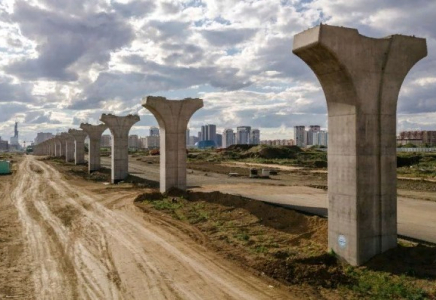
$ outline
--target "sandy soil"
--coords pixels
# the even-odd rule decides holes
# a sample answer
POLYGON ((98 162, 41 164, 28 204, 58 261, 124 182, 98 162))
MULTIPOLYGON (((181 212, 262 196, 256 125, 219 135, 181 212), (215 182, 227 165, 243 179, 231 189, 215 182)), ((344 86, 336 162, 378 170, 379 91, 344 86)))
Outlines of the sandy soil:
POLYGON ((1 179, 1 193, 0 204, 2 209, 0 233, 1 258, 0 279, 0 298, 13 297, 28 299, 290 299, 295 298, 279 284, 259 278, 212 253, 195 240, 206 240, 202 234, 191 229, 181 230, 155 215, 146 215, 133 205, 133 200, 140 191, 131 189, 115 188, 63 176, 51 166, 28 155, 21 163, 15 175, 5 180, 1 179), (3 208, 8 209, 9 213, 4 212, 3 208))

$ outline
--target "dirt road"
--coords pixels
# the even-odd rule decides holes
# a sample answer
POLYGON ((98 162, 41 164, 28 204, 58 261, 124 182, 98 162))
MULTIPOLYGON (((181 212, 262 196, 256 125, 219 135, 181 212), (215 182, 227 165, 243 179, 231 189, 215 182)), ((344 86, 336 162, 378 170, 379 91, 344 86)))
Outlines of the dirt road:
POLYGON ((21 225, 24 250, 18 262, 28 262, 31 286, 20 290, 20 295, 2 295, 0 289, 0 296, 16 296, 26 299, 244 299, 293 299, 291 294, 279 286, 272 287, 270 283, 261 279, 217 256, 195 241, 191 236, 206 243, 207 239, 194 229, 167 219, 149 216, 135 208, 132 201, 137 192, 120 188, 110 188, 99 184, 66 178, 54 168, 28 155, 20 165, 15 177, 10 199, 16 208, 21 225))

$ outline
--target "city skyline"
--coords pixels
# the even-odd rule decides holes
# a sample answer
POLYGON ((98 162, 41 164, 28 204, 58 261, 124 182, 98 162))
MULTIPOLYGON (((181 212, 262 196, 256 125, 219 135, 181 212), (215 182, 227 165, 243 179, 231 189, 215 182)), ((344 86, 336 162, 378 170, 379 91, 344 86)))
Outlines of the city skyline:
POLYGON ((0 87, 0 136, 8 140, 13 134, 12 128, 15 121, 20 123, 20 142, 32 140, 37 132, 63 132, 70 128, 77 128, 82 121, 97 124, 102 113, 121 115, 137 112, 142 118, 132 129, 132 134, 140 134, 157 123, 153 116, 140 105, 142 97, 149 95, 163 96, 169 99, 204 98, 204 107, 192 116, 190 128, 193 132, 199 131, 205 119, 223 129, 233 124, 250 124, 260 129, 265 139, 279 138, 292 131, 294 126, 300 124, 318 124, 324 128, 328 128, 326 101, 320 85, 312 71, 291 52, 293 35, 321 23, 356 28, 364 35, 379 39, 396 33, 426 38, 429 51, 428 56, 414 66, 406 78, 400 91, 397 114, 397 132, 408 130, 431 130, 436 128, 436 52, 436 20, 433 16, 436 9, 436 2, 425 0, 410 1, 316 0, 275 1, 271 0, 247 1, 182 1, 121 0, 107 1, 64 0, 62 7, 52 0, 3 0, 0 5, 0 87))

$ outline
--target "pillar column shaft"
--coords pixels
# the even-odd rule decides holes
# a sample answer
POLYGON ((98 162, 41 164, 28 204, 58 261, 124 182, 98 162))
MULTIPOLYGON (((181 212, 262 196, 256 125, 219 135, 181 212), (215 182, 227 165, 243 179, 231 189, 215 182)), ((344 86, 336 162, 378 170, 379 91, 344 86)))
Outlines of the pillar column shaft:
POLYGON ((89 144, 88 163, 88 167, 89 173, 99 170, 101 168, 100 157, 100 142, 102 133, 108 128, 105 124, 94 125, 82 123, 79 127, 89 136, 89 144))
POLYGON ((194 113, 203 106, 203 100, 199 99, 186 99, 178 101, 168 100, 163 97, 148 97, 142 101, 142 105, 153 113, 159 123, 160 129, 160 192, 165 192, 172 188, 176 188, 185 190, 187 186, 186 181, 186 131, 189 120, 194 113))
POLYGON ((85 162, 84 154, 85 150, 84 145, 84 141, 87 135, 83 130, 70 129, 68 132, 73 138, 74 140, 74 160, 76 165, 81 164, 85 162))
POLYGON ((396 165, 396 108, 399 91, 404 78, 413 65, 427 54, 425 39, 395 35, 381 39, 374 39, 362 36, 354 29, 322 25, 296 35, 294 39, 293 52, 309 65, 321 83, 327 100, 329 133, 328 150, 329 248, 352 265, 360 265, 375 255, 397 246, 396 165))
POLYGON ((90 138, 89 153, 89 158, 88 156, 89 164, 89 172, 91 173, 100 169, 101 168, 100 157, 100 138, 90 138))
POLYGON ((69 162, 74 161, 74 147, 75 149, 74 141, 72 139, 68 139, 67 141, 66 139, 66 162, 69 162))
POLYGON ((125 179, 128 175, 128 135, 131 128, 134 124, 140 120, 138 115, 134 115, 122 116, 116 116, 109 114, 103 114, 99 120, 103 122, 107 125, 111 132, 112 136, 112 157, 111 159, 112 163, 111 170, 111 183, 117 183, 125 179))

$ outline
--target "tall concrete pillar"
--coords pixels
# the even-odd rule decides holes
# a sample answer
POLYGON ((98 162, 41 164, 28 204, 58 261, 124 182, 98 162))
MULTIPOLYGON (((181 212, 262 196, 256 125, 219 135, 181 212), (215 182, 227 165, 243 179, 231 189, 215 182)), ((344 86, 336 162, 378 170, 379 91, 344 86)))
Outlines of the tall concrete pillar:
POLYGON ((99 170, 101 168, 100 157, 100 145, 102 133, 108 128, 106 124, 93 125, 86 123, 82 123, 80 126, 81 129, 86 132, 89 138, 90 142, 88 151, 88 167, 89 173, 99 170))
POLYGON ((103 122, 109 127, 112 135, 112 143, 111 158, 112 162, 111 167, 111 183, 117 183, 123 180, 127 177, 128 173, 128 135, 131 128, 134 124, 140 120, 139 115, 117 116, 109 114, 103 114, 99 120, 103 122))
POLYGON ((329 200, 328 215, 329 248, 352 265, 360 265, 375 255, 397 246, 396 158, 396 110, 399 91, 405 77, 414 64, 427 55, 425 39, 399 35, 395 35, 379 39, 370 38, 360 35, 356 29, 322 25, 297 34, 294 38, 293 53, 300 57, 314 71, 322 86, 327 101, 329 134, 328 149, 328 196, 329 200))
POLYGON ((60 135, 64 138, 65 150, 65 160, 66 162, 70 162, 74 161, 74 138, 70 135, 67 133, 63 133, 60 135))
POLYGON ((150 111, 156 118, 160 127, 160 191, 163 193, 174 187, 184 190, 186 189, 186 133, 187 125, 192 115, 203 106, 203 99, 193 99, 189 98, 177 101, 173 100, 168 100, 163 97, 154 97, 150 96, 142 100, 142 105, 150 111))
POLYGON ((50 150, 50 156, 53 157, 56 155, 56 149, 55 151, 56 146, 56 142, 54 138, 52 138, 49 140, 50 150))
POLYGON ((56 157, 60 157, 65 156, 65 152, 66 148, 64 137, 60 135, 58 135, 54 138, 57 140, 56 153, 56 157))
POLYGON ((72 136, 74 139, 74 157, 75 163, 76 165, 85 163, 84 152, 85 152, 84 141, 87 135, 87 133, 82 130, 73 129, 69 129, 68 134, 72 136))

